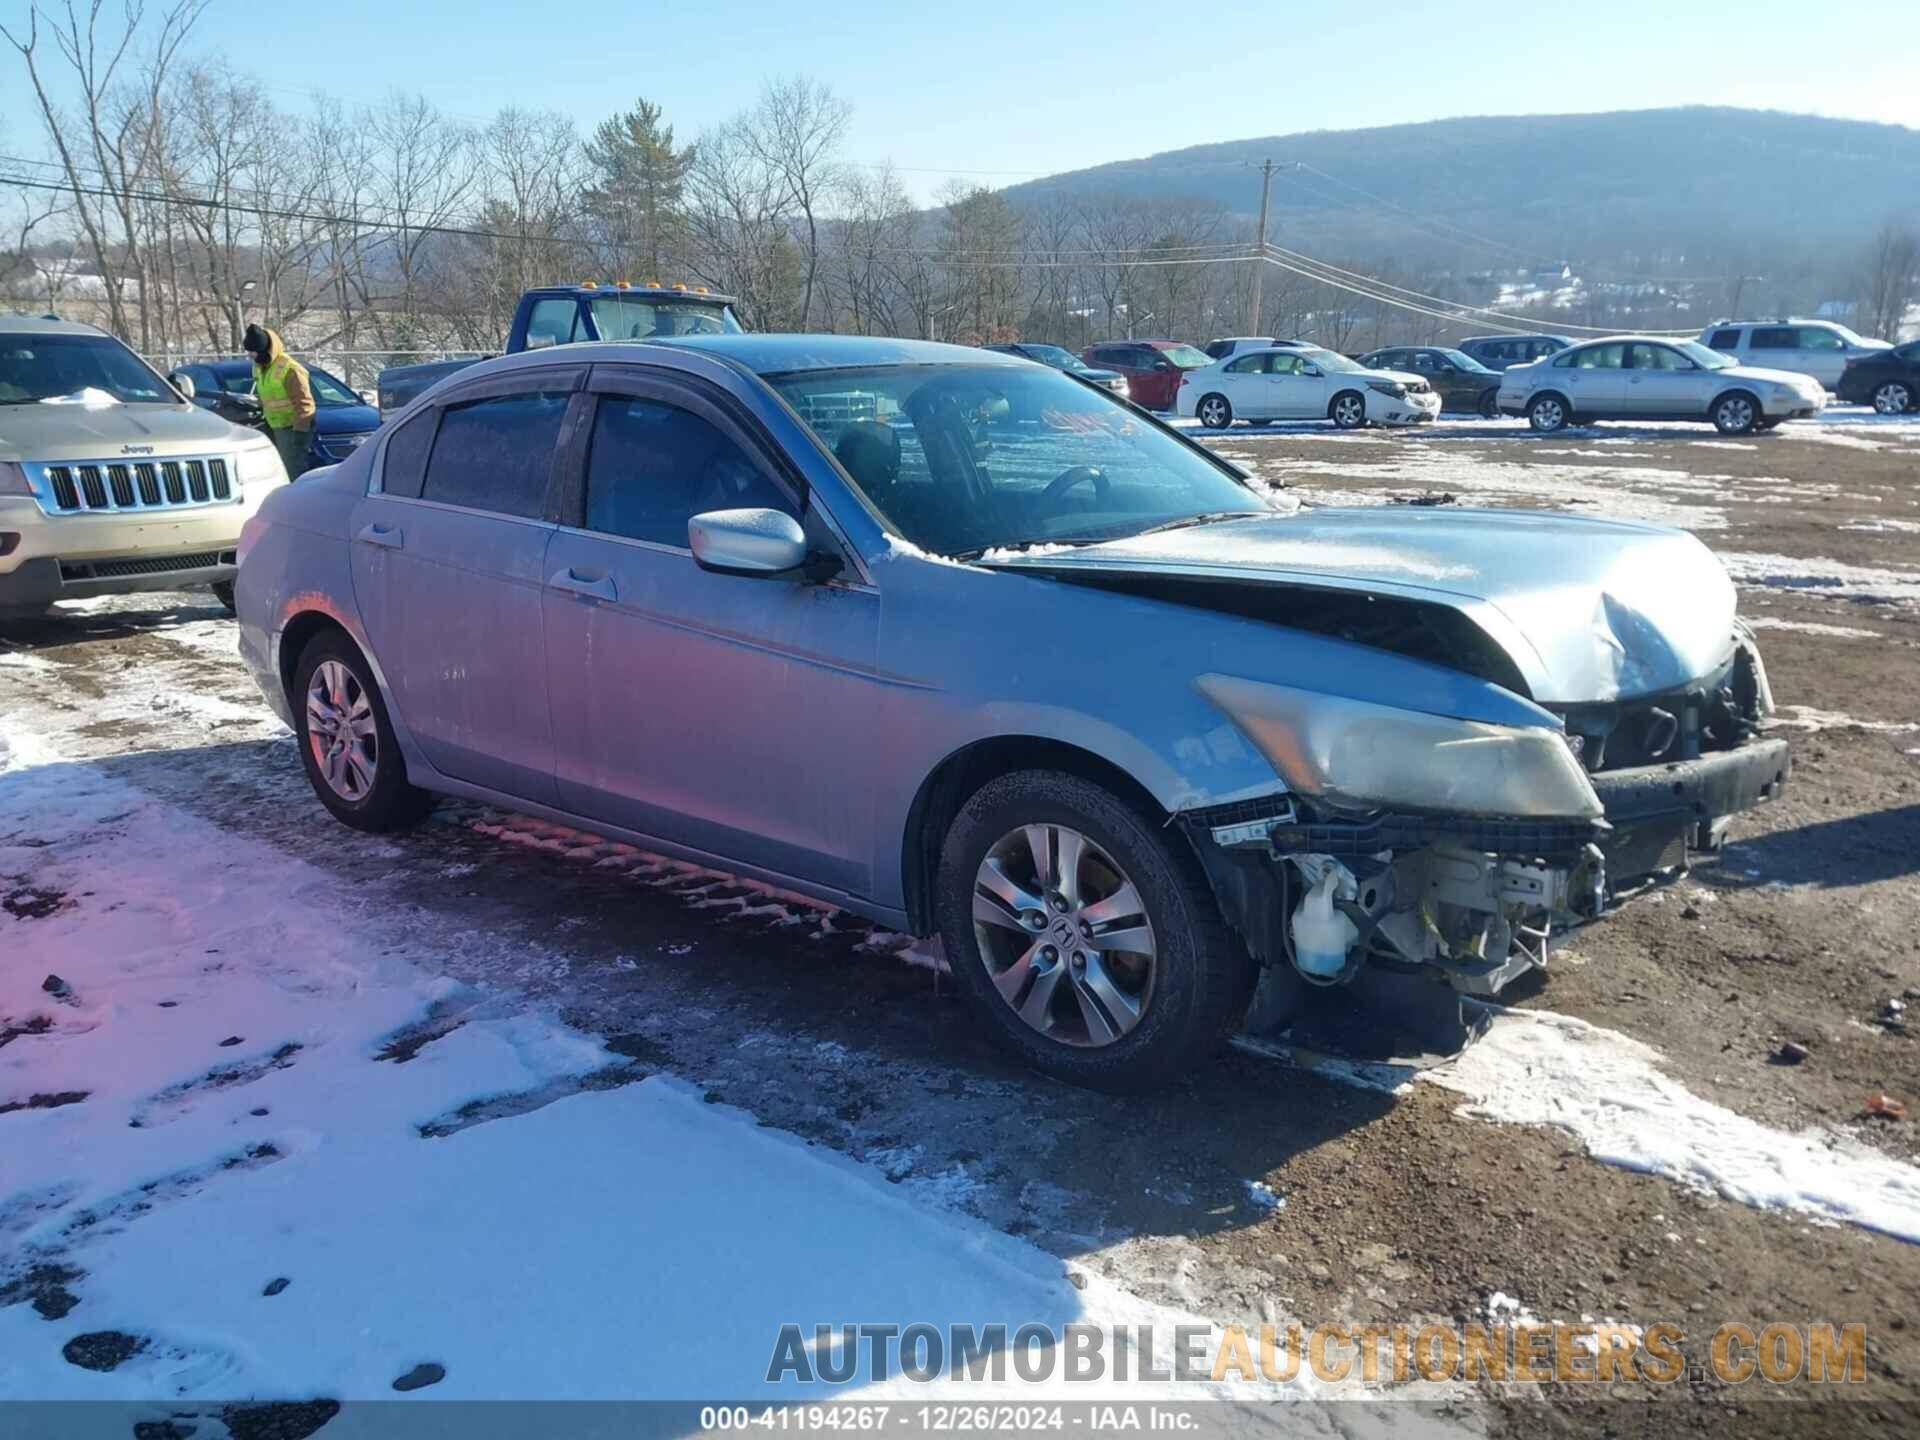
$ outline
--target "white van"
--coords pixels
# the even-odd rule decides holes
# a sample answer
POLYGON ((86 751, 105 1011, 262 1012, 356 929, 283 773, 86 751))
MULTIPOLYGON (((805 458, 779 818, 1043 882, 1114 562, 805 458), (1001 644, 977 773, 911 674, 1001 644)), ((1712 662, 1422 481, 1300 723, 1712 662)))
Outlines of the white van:
POLYGON ((1861 337, 1843 325, 1831 321, 1779 320, 1763 322, 1719 322, 1701 331, 1700 342, 1747 365, 1799 373, 1818 380, 1829 392, 1836 387, 1849 361, 1889 350, 1889 342, 1861 337))

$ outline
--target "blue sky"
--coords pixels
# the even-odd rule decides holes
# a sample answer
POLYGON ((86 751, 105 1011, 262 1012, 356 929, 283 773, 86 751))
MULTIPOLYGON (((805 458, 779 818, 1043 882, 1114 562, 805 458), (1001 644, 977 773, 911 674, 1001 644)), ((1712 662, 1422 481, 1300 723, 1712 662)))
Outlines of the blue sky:
MULTIPOLYGON (((348 0, 276 6, 216 0, 198 32, 198 46, 266 77, 277 98, 295 106, 309 86, 349 99, 374 100, 393 87, 422 92, 446 110, 481 120, 506 103, 568 111, 586 128, 641 94, 659 103, 685 139, 743 107, 769 74, 802 72, 827 81, 855 106, 847 159, 896 162, 917 194, 928 197, 954 171, 993 184, 1210 141, 1475 114, 1571 112, 1689 103, 1748 105, 1920 125, 1920 84, 1915 84, 1912 0, 1863 0, 1828 10, 1777 0, 1609 0, 1575 8, 1542 0, 1337 3, 1333 0, 1269 0, 1268 4, 1045 0, 966 6, 899 0, 807 5, 788 0, 703 0, 671 5, 594 0, 534 4, 481 0, 348 0), (1875 52, 1871 35, 1907 37, 1875 52)), ((24 108, 0 99, 0 132, 14 144, 39 130, 24 108)), ((24 0, 0 0, 0 13, 24 8, 24 0)))

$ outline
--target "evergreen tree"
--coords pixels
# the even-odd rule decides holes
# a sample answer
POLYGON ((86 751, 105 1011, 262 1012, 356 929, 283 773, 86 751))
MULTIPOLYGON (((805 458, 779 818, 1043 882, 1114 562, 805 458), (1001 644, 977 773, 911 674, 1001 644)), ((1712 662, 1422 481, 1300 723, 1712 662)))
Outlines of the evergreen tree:
POLYGON ((675 147, 673 127, 661 124, 662 110, 641 97, 632 110, 611 117, 599 125, 584 150, 596 180, 586 194, 587 209, 600 229, 616 269, 626 272, 633 263, 645 270, 645 278, 664 279, 671 263, 684 249, 685 221, 682 200, 686 177, 694 161, 694 146, 675 147))

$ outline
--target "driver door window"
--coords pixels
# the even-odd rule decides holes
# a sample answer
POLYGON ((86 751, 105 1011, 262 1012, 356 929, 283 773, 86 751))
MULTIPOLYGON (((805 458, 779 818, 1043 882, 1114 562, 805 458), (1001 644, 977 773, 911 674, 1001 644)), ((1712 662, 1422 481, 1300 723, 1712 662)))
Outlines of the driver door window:
POLYGON ((736 443, 702 417, 654 400, 630 396, 601 396, 590 435, 586 480, 585 529, 680 550, 688 549, 687 521, 706 511, 748 508, 772 508, 798 518, 797 506, 736 443))
POLYGON ((574 299, 542 299, 536 303, 530 312, 527 324, 527 348, 533 349, 573 342, 578 336, 578 307, 574 299))

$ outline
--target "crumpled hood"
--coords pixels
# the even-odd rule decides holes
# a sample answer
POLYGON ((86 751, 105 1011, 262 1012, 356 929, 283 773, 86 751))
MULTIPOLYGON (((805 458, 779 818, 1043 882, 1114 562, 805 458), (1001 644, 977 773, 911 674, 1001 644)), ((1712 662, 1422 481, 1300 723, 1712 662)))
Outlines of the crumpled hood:
POLYGON ((201 408, 184 403, 118 403, 93 407, 74 404, 25 404, 0 406, 0 460, 51 463, 112 460, 210 453, 251 442, 254 432, 243 430, 201 408))
POLYGON ((1550 705, 1608 701, 1674 689, 1711 672, 1732 653, 1735 590, 1717 559, 1690 533, 1642 524, 1530 511, 1369 507, 1314 509, 1293 515, 1218 523, 1072 549, 996 557, 995 568, 1073 573, 1119 571, 1387 593, 1449 605, 1475 621, 1511 657, 1536 701, 1550 705))

